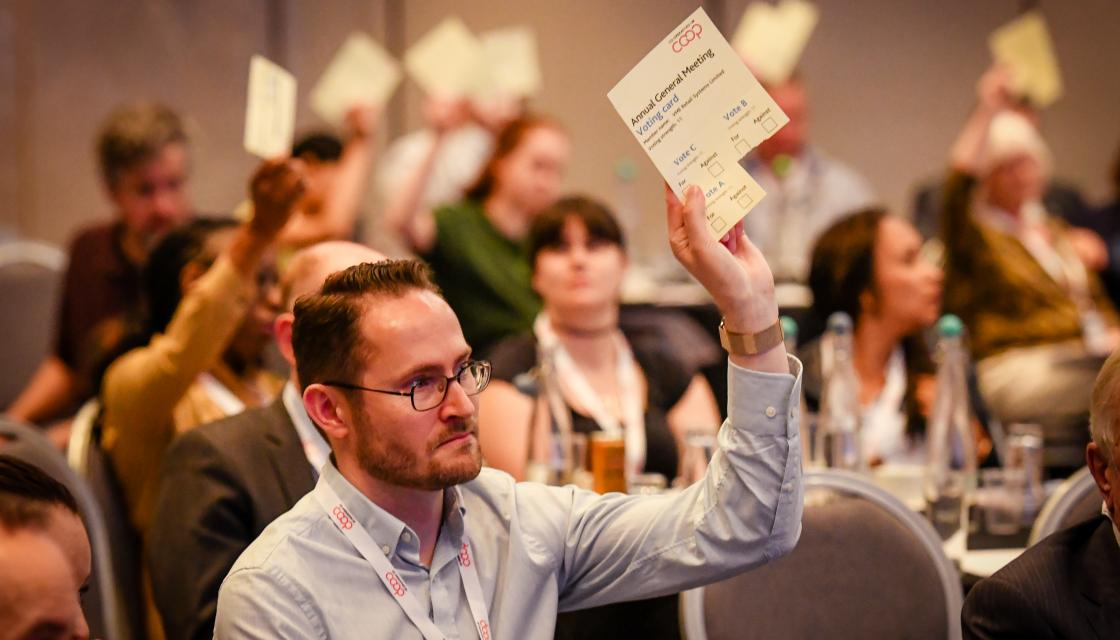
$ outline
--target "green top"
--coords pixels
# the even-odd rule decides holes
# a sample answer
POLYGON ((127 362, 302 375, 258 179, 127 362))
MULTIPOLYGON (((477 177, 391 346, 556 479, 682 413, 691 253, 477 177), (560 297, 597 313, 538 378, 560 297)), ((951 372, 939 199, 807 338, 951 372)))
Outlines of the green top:
POLYGON ((431 266, 446 299, 457 315, 467 340, 478 354, 482 354, 498 340, 504 337, 529 332, 542 304, 531 286, 531 270, 524 241, 514 241, 501 234, 487 219, 480 203, 468 199, 456 204, 441 207, 435 211, 436 239, 434 246, 423 257, 431 266))

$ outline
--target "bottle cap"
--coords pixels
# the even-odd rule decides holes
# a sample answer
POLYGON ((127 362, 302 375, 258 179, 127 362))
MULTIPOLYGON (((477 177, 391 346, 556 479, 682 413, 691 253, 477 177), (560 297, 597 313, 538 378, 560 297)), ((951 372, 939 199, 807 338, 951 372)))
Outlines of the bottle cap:
POLYGON ((792 317, 783 315, 780 319, 782 330, 786 338, 796 341, 798 335, 799 327, 797 322, 792 317))
POLYGON ((839 311, 833 313, 828 317, 827 324, 827 329, 833 333, 842 334, 852 333, 852 321, 850 316, 846 312, 839 311))
POLYGON ((940 336, 952 338, 961 336, 963 332, 963 324, 959 317, 953 314, 945 314, 940 319, 937 325, 937 330, 940 336))

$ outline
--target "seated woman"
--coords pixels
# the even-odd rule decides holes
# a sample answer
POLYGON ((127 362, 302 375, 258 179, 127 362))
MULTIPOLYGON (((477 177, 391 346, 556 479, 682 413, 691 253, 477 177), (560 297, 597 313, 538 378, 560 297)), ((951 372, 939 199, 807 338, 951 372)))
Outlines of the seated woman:
MULTIPOLYGON (((924 459, 924 430, 935 392, 935 368, 921 333, 937 321, 941 303, 942 273, 937 266, 923 258, 921 234, 908 222, 881 209, 866 209, 839 220, 823 233, 813 248, 809 284, 815 300, 805 335, 819 334, 830 314, 840 311, 848 314, 854 323, 852 364, 859 379, 859 402, 863 409, 862 442, 865 457, 872 466, 883 463, 922 463, 924 459)), ((811 340, 798 349, 806 368, 804 389, 809 406, 819 406, 821 382, 819 341, 811 340)), ((990 440, 980 437, 978 447, 982 459, 991 451, 990 440)))
POLYGON ((952 149, 952 174, 946 186, 941 226, 946 249, 946 310, 959 315, 969 329, 981 390, 994 416, 1004 422, 1032 422, 1042 424, 1045 439, 1044 462, 1047 466, 1074 468, 1083 466, 1090 392, 1101 363, 1117 344, 1116 314, 1091 266, 1094 261, 1067 225, 1049 215, 1039 200, 1050 164, 1049 152, 1034 126, 1015 110, 1009 72, 997 66, 984 75, 978 86, 979 101, 952 149))
POLYGON ((529 232, 529 255, 533 287, 543 298, 544 309, 534 322, 532 333, 508 338, 497 345, 491 354, 494 380, 480 399, 482 450, 488 464, 524 480, 532 444, 540 460, 541 437, 531 443, 535 399, 519 391, 511 381, 536 367, 542 348, 551 354, 552 369, 574 433, 590 433, 601 430, 626 434, 628 472, 656 472, 671 480, 679 474, 686 429, 713 428, 721 422, 712 392, 703 377, 688 369, 652 341, 630 342, 618 327, 620 289, 627 262, 622 231, 611 213, 601 204, 580 196, 562 199, 536 217, 529 232))
POLYGON ((529 330, 541 304, 530 283, 530 269, 525 253, 525 238, 535 215, 556 201, 570 154, 568 136, 557 122, 541 116, 527 115, 513 120, 498 134, 493 152, 475 184, 467 191, 464 200, 426 211, 401 208, 387 210, 385 223, 390 230, 402 237, 408 247, 429 263, 449 305, 455 310, 467 339, 478 354, 485 354, 499 339, 529 330))

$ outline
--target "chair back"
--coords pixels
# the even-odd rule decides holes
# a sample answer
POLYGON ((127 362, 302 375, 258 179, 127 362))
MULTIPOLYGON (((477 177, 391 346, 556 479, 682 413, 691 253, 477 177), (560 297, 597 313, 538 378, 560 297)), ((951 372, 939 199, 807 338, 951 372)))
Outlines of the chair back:
POLYGON ((38 467, 67 487, 75 498, 90 541, 92 560, 89 588, 82 601, 82 606, 90 631, 90 636, 113 639, 130 637, 123 632, 120 611, 114 606, 116 582, 107 527, 103 513, 89 485, 68 466, 66 459, 43 434, 33 427, 8 420, 0 420, 0 453, 12 455, 38 467))
POLYGON ((85 479, 97 504, 104 516, 106 538, 111 546, 108 559, 115 577, 115 587, 111 604, 121 621, 119 635, 113 637, 129 640, 138 640, 146 637, 144 601, 141 578, 141 551, 140 538, 132 526, 125 501, 110 461, 100 445, 100 405, 97 399, 92 399, 81 408, 73 421, 68 449, 68 461, 72 469, 85 479))
POLYGON ((42 360, 50 351, 55 321, 56 307, 66 261, 66 254, 56 247, 32 241, 16 241, 0 245, 0 300, 6 300, 5 313, 0 314, 0 360, 4 365, 0 378, 0 407, 8 406, 23 389, 42 360))
POLYGON ((1088 467, 1083 467, 1061 483, 1044 504, 1032 527, 1028 542, 1031 546, 1055 532, 1091 518, 1100 514, 1102 506, 1102 497, 1088 467))
POLYGON ((960 638, 961 582, 936 533, 924 519, 895 498, 857 474, 830 470, 805 473, 804 480, 806 500, 799 543, 789 555, 749 572, 682 594, 682 627, 687 640, 714 640, 728 638, 803 639, 825 637, 840 640, 862 638, 960 638))

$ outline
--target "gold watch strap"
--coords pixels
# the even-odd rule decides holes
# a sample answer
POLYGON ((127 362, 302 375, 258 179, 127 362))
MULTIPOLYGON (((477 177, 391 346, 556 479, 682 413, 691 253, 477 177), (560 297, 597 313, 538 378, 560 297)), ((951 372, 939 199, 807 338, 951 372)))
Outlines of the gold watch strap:
POLYGON ((722 319, 719 328, 721 346, 732 355, 751 356, 766 352, 783 342, 784 336, 780 319, 771 326, 758 333, 748 334, 734 333, 727 330, 722 319))

